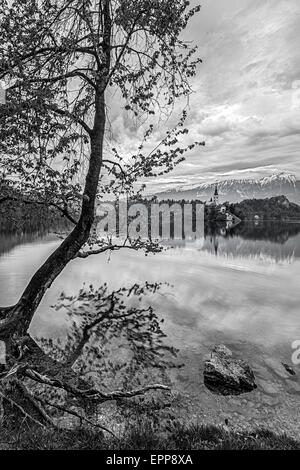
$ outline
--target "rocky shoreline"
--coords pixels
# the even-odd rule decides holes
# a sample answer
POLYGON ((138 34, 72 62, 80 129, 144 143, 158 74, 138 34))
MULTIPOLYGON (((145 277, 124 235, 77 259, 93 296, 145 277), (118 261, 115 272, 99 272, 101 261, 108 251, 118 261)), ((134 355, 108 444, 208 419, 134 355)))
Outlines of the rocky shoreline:
MULTIPOLYGON (((178 403, 175 412, 180 420, 185 422, 188 415, 188 422, 200 423, 204 425, 215 425, 227 428, 233 432, 252 432, 258 429, 267 429, 278 434, 284 433, 288 436, 300 440, 300 412, 299 408, 300 388, 300 377, 297 368, 287 364, 284 357, 272 357, 266 354, 257 357, 253 360, 249 360, 248 353, 246 363, 251 367, 255 380, 256 387, 251 391, 240 393, 226 394, 214 393, 208 389, 204 381, 204 377, 206 361, 210 360, 211 352, 202 356, 202 362, 200 366, 185 356, 186 367, 172 377, 177 381, 178 403), (285 365, 290 366, 294 373, 286 369, 285 365)), ((241 357, 240 351, 234 358, 241 357)))

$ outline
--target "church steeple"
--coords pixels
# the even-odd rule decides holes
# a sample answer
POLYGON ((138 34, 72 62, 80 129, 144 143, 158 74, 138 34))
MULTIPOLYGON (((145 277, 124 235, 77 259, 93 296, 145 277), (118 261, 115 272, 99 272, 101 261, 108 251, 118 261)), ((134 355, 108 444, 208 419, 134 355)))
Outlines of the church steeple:
POLYGON ((219 203, 219 198, 217 184, 216 182, 215 188, 214 197, 213 199, 215 204, 218 205, 219 203))

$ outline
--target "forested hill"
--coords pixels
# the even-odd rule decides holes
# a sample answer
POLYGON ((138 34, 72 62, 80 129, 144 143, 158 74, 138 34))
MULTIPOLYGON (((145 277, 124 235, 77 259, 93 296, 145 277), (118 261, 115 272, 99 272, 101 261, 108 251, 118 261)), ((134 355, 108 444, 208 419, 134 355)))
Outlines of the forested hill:
POLYGON ((268 220, 274 220, 276 219, 285 221, 292 220, 300 220, 300 206, 291 202, 284 196, 275 197, 264 199, 252 199, 244 200, 239 203, 233 204, 228 204, 228 210, 243 220, 252 220, 259 217, 261 219, 268 220))

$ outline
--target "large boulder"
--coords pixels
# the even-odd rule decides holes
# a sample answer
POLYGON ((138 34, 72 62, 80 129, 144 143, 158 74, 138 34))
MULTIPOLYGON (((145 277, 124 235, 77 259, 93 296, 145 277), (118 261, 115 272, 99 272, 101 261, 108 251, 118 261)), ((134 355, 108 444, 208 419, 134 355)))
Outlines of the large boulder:
POLYGON ((251 391, 257 388, 253 371, 247 363, 242 360, 234 358, 232 352, 225 345, 218 345, 213 350, 209 358, 205 359, 204 370, 204 383, 207 388, 214 393, 222 395, 237 395, 251 391))

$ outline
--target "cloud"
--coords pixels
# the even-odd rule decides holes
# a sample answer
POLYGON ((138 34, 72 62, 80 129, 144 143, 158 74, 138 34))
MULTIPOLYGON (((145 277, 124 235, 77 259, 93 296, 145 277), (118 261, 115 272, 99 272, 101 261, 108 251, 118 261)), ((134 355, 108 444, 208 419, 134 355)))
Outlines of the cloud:
MULTIPOLYGON (((224 177, 237 177, 241 174, 251 176, 255 173, 262 176, 275 170, 293 172, 300 178, 300 88, 295 85, 300 82, 300 0, 238 0, 203 0, 201 13, 195 17, 186 33, 188 39, 197 41, 203 62, 193 83, 195 93, 191 96, 188 123, 191 139, 206 141, 206 147, 192 151, 185 162, 170 175, 156 180, 155 184, 163 185, 188 183, 224 177)), ((125 151, 131 151, 141 135, 138 127, 129 126, 124 115, 120 116, 117 107, 114 118, 115 132, 125 151)), ((160 124, 156 137, 162 136, 166 125, 160 124)))

